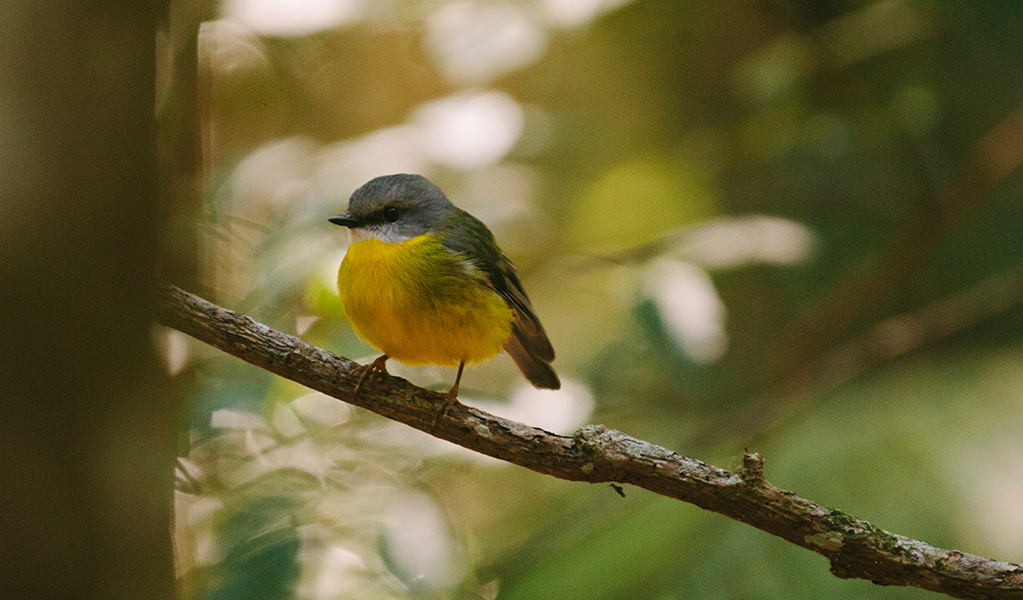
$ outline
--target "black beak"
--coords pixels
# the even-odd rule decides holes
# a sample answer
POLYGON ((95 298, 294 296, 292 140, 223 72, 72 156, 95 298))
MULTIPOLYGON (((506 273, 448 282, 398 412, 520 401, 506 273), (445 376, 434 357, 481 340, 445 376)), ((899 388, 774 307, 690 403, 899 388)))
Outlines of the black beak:
POLYGON ((346 214, 345 215, 335 216, 328 219, 328 221, 336 225, 343 226, 350 228, 355 228, 360 226, 360 222, 357 220, 346 214))

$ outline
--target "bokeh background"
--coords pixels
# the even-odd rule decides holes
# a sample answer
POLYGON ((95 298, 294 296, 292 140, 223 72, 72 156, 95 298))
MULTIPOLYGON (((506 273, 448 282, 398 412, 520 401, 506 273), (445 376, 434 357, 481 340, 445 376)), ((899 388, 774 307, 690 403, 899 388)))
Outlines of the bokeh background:
MULTIPOLYGON (((184 137, 168 114, 192 114, 198 124, 199 194, 172 197, 169 248, 194 248, 199 260, 185 278, 208 298, 347 357, 364 360, 374 352, 353 335, 337 299, 334 279, 348 236, 325 220, 344 211, 349 193, 373 176, 397 172, 421 172, 489 226, 518 269, 553 342, 564 390, 541 393, 527 386, 504 355, 465 376, 461 401, 559 433, 596 422, 721 466, 736 467, 745 447, 765 454, 768 479, 784 488, 929 544, 1023 562, 1023 176, 1023 5, 1014 2, 898 1, 456 0, 226 0, 201 19, 192 86, 159 69, 156 101, 164 145, 173 148, 184 137)), ((157 335, 167 369, 189 404, 176 494, 175 543, 181 591, 186 599, 573 598, 925 598, 930 593, 836 579, 823 558, 725 518, 641 491, 563 482, 491 460, 276 378, 168 330, 157 335)), ((394 366, 393 372, 436 390, 451 386, 453 370, 394 366)), ((196 15, 194 2, 172 0, 171 10, 196 15)), ((176 46, 172 35, 159 39, 164 57, 176 46)))

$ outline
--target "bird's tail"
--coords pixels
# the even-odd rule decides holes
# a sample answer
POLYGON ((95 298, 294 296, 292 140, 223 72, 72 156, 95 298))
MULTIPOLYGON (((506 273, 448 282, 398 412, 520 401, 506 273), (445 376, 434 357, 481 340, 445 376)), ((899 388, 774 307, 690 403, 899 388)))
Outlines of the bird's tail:
POLYGON ((503 347, 513 359, 520 371, 531 384, 538 388, 556 390, 560 388, 560 379, 549 362, 530 353, 523 344, 516 329, 503 347))

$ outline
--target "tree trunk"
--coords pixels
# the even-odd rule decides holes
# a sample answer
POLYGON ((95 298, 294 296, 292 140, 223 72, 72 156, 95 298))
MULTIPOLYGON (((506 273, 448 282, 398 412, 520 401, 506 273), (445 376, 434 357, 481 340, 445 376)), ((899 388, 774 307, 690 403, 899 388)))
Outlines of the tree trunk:
POLYGON ((174 582, 170 533, 176 417, 151 348, 150 290, 159 237, 154 140, 154 38, 157 4, 137 0, 93 3, 46 0, 10 0, 0 12, 0 252, 0 383, 0 484, 2 499, 0 514, 0 587, 5 598, 174 598, 174 582))

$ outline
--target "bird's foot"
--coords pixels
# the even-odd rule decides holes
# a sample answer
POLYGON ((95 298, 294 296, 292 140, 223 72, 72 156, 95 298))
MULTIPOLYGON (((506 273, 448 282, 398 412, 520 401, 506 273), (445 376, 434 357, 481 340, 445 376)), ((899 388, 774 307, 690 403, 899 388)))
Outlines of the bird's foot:
POLYGON ((439 422, 454 405, 458 404, 457 394, 459 393, 457 383, 444 397, 441 405, 435 414, 431 426, 431 432, 435 429, 439 422))
POLYGON ((359 378, 354 390, 355 393, 358 393, 367 377, 375 377, 389 374, 386 368, 386 361, 390 358, 386 355, 381 355, 371 363, 366 365, 362 365, 353 369, 352 374, 358 374, 359 378))

